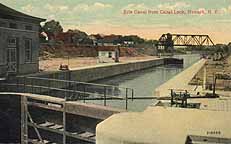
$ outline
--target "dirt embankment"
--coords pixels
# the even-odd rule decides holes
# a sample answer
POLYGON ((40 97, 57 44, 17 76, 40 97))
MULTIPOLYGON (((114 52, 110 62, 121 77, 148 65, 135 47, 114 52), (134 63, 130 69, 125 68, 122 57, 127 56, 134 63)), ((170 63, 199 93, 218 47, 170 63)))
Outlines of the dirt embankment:
MULTIPOLYGON (((201 70, 192 81, 191 83, 197 85, 195 84, 203 85, 204 75, 206 73, 206 88, 211 90, 214 82, 214 75, 219 73, 222 74, 226 74, 231 75, 231 56, 228 57, 224 59, 220 60, 218 60, 208 59, 208 60, 205 66, 206 69, 205 69, 201 69, 201 70), (204 71, 205 70, 207 71, 204 73, 204 71)), ((217 79, 216 82, 216 89, 219 90, 225 90, 230 91, 231 89, 231 80, 217 79)))
MULTIPOLYGON (((75 57, 97 57, 98 55, 98 50, 103 48, 104 49, 112 49, 112 48, 116 49, 118 47, 112 46, 91 46, 83 45, 81 46, 68 44, 62 45, 58 45, 52 46, 47 44, 43 44, 41 45, 40 54, 40 60, 46 60, 52 58, 56 58, 75 57)), ((137 49, 133 48, 124 47, 120 47, 120 56, 123 57, 131 57, 144 56, 144 54, 141 54, 137 49)))
MULTIPOLYGON (((47 44, 43 44, 41 45, 40 54, 40 59, 39 64, 40 66, 40 70, 45 71, 56 71, 59 69, 60 65, 68 65, 70 69, 75 68, 89 66, 95 65, 99 64, 98 54, 98 50, 103 49, 103 50, 107 49, 112 50, 117 48, 119 47, 111 46, 86 46, 88 45, 82 46, 68 44, 56 45, 52 46, 47 44)), ((143 54, 138 50, 135 48, 124 47, 120 47, 120 62, 126 62, 130 61, 139 60, 151 59, 154 57, 152 56, 148 56, 144 54, 143 54)))

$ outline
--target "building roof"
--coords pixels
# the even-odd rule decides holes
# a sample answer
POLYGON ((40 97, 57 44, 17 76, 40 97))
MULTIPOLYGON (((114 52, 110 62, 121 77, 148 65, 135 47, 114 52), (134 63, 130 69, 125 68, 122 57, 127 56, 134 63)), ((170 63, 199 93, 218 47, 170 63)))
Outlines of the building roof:
POLYGON ((98 51, 114 51, 119 47, 115 46, 97 46, 96 49, 98 51))
POLYGON ((0 4, 0 17, 6 19, 13 19, 13 18, 20 21, 25 21, 35 23, 39 23, 47 20, 45 19, 36 17, 28 15, 24 13, 18 11, 6 6, 1 3, 0 4))

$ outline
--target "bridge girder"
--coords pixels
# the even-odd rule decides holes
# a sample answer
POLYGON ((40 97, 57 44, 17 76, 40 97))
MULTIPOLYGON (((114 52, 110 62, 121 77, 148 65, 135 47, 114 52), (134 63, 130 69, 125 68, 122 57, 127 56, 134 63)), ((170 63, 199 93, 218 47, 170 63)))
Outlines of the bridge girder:
POLYGON ((158 46, 163 47, 166 49, 169 48, 173 48, 175 46, 214 46, 214 44, 209 35, 202 35, 184 34, 174 34, 166 33, 168 34, 163 34, 159 39, 158 46))

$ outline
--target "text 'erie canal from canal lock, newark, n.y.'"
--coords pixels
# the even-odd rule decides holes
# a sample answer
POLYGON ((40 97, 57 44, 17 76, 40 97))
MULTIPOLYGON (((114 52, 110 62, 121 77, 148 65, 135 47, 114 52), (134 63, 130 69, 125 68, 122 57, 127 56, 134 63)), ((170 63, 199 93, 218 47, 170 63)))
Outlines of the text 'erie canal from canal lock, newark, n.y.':
MULTIPOLYGON (((126 74, 121 75, 95 81, 93 82, 96 83, 101 84, 116 85, 114 86, 133 88, 134 90, 134 97, 152 97, 155 89, 156 88, 170 79, 195 63, 200 59, 200 55, 198 54, 191 54, 189 55, 179 55, 173 56, 177 58, 182 58, 184 59, 184 63, 183 67, 176 66, 170 65, 165 65, 151 68, 126 74)), ((129 100, 128 103, 128 110, 133 111, 142 111, 148 106, 155 102, 155 100, 142 100, 138 99, 140 100, 129 100)), ((113 107, 124 108, 124 101, 114 100, 109 100, 108 99, 107 104, 113 106, 113 107)), ((98 101, 95 103, 100 103, 104 101, 98 101)))

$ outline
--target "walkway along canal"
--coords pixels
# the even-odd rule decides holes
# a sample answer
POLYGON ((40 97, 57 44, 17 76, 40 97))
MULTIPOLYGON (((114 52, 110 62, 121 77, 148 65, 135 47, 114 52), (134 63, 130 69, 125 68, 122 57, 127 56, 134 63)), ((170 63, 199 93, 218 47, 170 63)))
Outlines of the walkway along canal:
MULTIPOLYGON (((195 63, 200 59, 200 55, 196 54, 191 54, 193 55, 178 55, 173 57, 179 58, 183 58, 184 60, 184 64, 182 68, 182 66, 164 65, 147 69, 130 73, 99 80, 95 81, 94 82, 94 83, 103 84, 113 85, 121 87, 128 87, 134 89, 134 97, 149 97, 153 96, 153 93, 154 89, 172 78, 181 72, 195 63)), ((155 102, 155 100, 142 100, 138 99, 140 100, 129 100, 128 105, 129 110, 134 111, 142 111, 148 106, 155 102)), ((121 102, 117 100, 110 100, 112 101, 108 101, 108 104, 113 106, 116 107, 121 107, 121 108, 125 105, 121 102)), ((99 101, 95 102, 93 103, 98 103, 99 101)))

